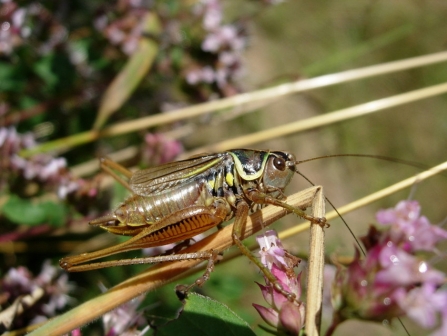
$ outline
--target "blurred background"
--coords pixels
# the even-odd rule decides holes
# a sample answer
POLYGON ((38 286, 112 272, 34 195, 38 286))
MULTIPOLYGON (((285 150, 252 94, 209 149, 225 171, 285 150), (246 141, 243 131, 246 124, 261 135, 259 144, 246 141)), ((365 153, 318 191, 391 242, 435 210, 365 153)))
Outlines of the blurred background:
MULTIPOLYGON (((446 82, 447 70, 444 62, 291 95, 265 104, 230 108, 192 118, 126 130, 126 122, 154 115, 167 116, 177 109, 299 80, 443 51, 446 46, 445 22, 447 3, 440 1, 246 1, 162 1, 123 0, 110 2, 102 1, 0 1, 0 243, 1 305, 4 310, 16 297, 38 286, 45 288, 45 295, 29 310, 12 322, 12 329, 22 328, 64 311, 101 293, 100 284, 108 289, 147 267, 128 266, 71 274, 58 271, 58 260, 65 255, 95 250, 115 244, 123 239, 88 226, 88 221, 116 207, 127 195, 126 190, 98 171, 98 157, 109 156, 127 167, 144 168, 171 161, 197 148, 363 103, 446 82)), ((446 95, 440 95, 370 115, 251 145, 255 148, 291 151, 300 160, 335 154, 371 154, 406 160, 430 167, 445 161, 447 144, 446 95)), ((322 185, 328 198, 338 207, 420 172, 422 167, 366 158, 342 157, 318 160, 300 165, 298 169, 315 184, 322 185)), ((262 279, 257 269, 243 257, 218 266, 201 291, 230 307, 252 325, 257 334, 264 333, 256 326, 263 323, 250 304, 262 303, 263 299, 253 281, 262 279)), ((389 197, 343 217, 356 235, 363 235, 378 209, 392 207, 400 200, 411 197, 421 203, 423 213, 435 224, 446 219, 447 180, 444 174, 389 197)), ((180 306, 171 284, 144 298, 145 316, 173 314, 180 306)), ((327 256, 353 254, 354 242, 340 220, 334 220, 327 231, 327 256)), ((285 241, 286 248, 295 255, 307 256, 308 235, 304 234, 285 241)), ((372 334, 404 334, 402 328, 392 325, 394 329, 368 324, 372 334)), ((310 185, 297 175, 286 191, 290 195, 310 185)), ((82 334, 106 335, 99 321, 90 325, 82 334)), ((347 322, 336 332, 357 334, 357 322, 347 322)), ((275 226, 278 230, 295 225, 300 220, 289 216, 275 226)), ((417 327, 405 320, 410 331, 417 327)))

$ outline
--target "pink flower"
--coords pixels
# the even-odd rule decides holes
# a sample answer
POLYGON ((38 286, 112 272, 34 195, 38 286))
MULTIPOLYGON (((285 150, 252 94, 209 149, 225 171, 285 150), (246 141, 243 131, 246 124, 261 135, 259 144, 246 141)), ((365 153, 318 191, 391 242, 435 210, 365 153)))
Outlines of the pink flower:
POLYGON ((279 330, 286 331, 287 334, 294 335, 298 335, 304 323, 304 307, 302 304, 297 310, 297 306, 294 303, 286 301, 282 306, 279 312, 272 308, 267 308, 257 304, 253 304, 253 306, 258 312, 264 321, 271 326, 279 330))
POLYGON ((72 331, 71 332, 71 336, 82 336, 82 334, 80 328, 78 328, 72 331))
POLYGON ((145 146, 143 149, 143 158, 151 165, 155 166, 173 161, 183 150, 183 146, 179 141, 165 137, 162 133, 147 133, 145 137, 145 146))
POLYGON ((2 171, 0 177, 0 190, 3 184, 12 183, 13 178, 17 175, 21 176, 28 180, 32 180, 39 183, 43 187, 51 187, 57 189, 58 195, 64 198, 69 194, 77 190, 82 183, 80 179, 76 179, 68 172, 65 158, 59 157, 53 157, 48 154, 37 154, 27 159, 22 158, 18 154, 19 150, 33 148, 36 144, 32 133, 22 134, 18 134, 15 128, 0 128, 0 152, 2 159, 2 171))
POLYGON ((261 261, 267 268, 271 269, 274 263, 281 265, 287 266, 284 258, 285 252, 281 242, 277 236, 277 233, 273 230, 268 230, 262 235, 256 236, 257 243, 259 244, 260 248, 259 254, 261 255, 261 261))
POLYGON ((445 298, 443 305, 442 312, 441 327, 431 334, 431 336, 443 336, 447 335, 447 299, 445 298))
POLYGON ((18 7, 17 3, 10 1, 12 2, 3 2, 3 4, 0 4, 0 54, 10 54, 15 48, 23 43, 23 38, 29 36, 29 27, 24 27, 25 18, 28 10, 24 7, 18 7))
POLYGON ((393 297, 410 318, 419 323, 424 328, 433 328, 437 320, 437 315, 439 308, 446 305, 447 292, 438 290, 434 284, 430 283, 425 283, 420 287, 412 288, 409 292, 402 288, 397 289, 394 294, 393 297))
POLYGON ((216 84, 224 95, 233 95, 236 91, 232 84, 242 73, 242 63, 241 52, 247 45, 243 30, 235 24, 222 24, 222 10, 219 0, 203 0, 194 7, 194 15, 203 15, 203 25, 206 35, 201 44, 201 49, 215 57, 210 57, 206 65, 196 64, 192 66, 193 69, 186 72, 186 80, 189 85, 207 84, 216 84))
POLYGON ((101 32, 110 42, 112 44, 119 46, 125 54, 130 55, 137 50, 140 40, 144 32, 145 17, 149 10, 136 0, 118 4, 117 9, 116 18, 112 21, 105 15, 98 16, 94 21, 95 28, 101 32))
POLYGON ((447 239, 447 231, 442 229, 441 228, 431 224, 426 217, 422 216, 417 220, 413 224, 412 231, 407 233, 409 239, 412 243, 413 249, 418 250, 433 251, 435 245, 439 242, 443 240, 447 239))
POLYGON ((225 25, 220 27, 208 35, 202 43, 202 49, 209 52, 216 53, 219 49, 223 49, 228 48, 232 50, 242 50, 245 45, 245 40, 238 36, 238 32, 236 27, 232 25, 225 25))
POLYGON ((261 261, 270 271, 284 290, 295 295, 296 299, 292 302, 280 292, 276 288, 267 278, 265 286, 258 284, 265 300, 271 307, 267 308, 253 303, 253 305, 265 322, 281 331, 285 332, 292 335, 298 335, 304 323, 305 313, 304 305, 297 300, 301 295, 301 287, 300 283, 301 273, 297 276, 293 273, 293 268, 298 265, 297 259, 289 254, 283 247, 277 236, 275 231, 269 230, 263 235, 258 236, 257 240, 260 246, 261 261))
POLYGON ((376 217, 378 223, 385 225, 397 225, 401 227, 404 227, 411 224, 415 219, 419 218, 420 212, 420 204, 416 201, 401 201, 393 208, 378 211, 376 217))
POLYGON ((134 329, 138 326, 146 325, 146 322, 143 316, 142 312, 137 312, 138 307, 144 299, 144 294, 131 300, 127 302, 115 309, 103 315, 102 319, 104 330, 104 335, 109 336, 134 335, 143 335, 144 331, 140 332, 134 329))
POLYGON ((28 300, 25 306, 26 311, 25 314, 18 314, 11 323, 15 328, 28 325, 28 324, 42 322, 53 316, 59 311, 74 301, 68 294, 74 290, 74 286, 69 282, 67 274, 61 274, 61 270, 51 265, 48 260, 43 264, 41 273, 35 277, 24 267, 11 268, 2 280, 0 280, 0 292, 4 293, 10 303, 21 297, 28 295, 28 300), (31 319, 22 318, 23 316, 30 316, 31 319))
POLYGON ((215 78, 215 74, 213 69, 209 66, 206 66, 202 68, 197 68, 189 71, 186 76, 186 81, 191 85, 195 85, 199 83, 206 83, 210 84, 214 82, 215 78))
POLYGON ((11 289, 15 287, 14 292, 29 293, 33 290, 34 286, 32 278, 32 275, 26 267, 20 266, 16 268, 12 268, 8 271, 3 279, 2 284, 3 289, 5 292, 11 289))
POLYGON ((200 5, 204 7, 203 10, 203 25, 206 30, 211 30, 215 29, 220 26, 223 17, 221 5, 219 0, 206 0, 202 1, 200 5))
POLYGON ((379 258, 382 270, 378 271, 375 279, 376 283, 384 283, 388 285, 394 285, 403 286, 421 282, 428 282, 436 284, 442 284, 444 281, 444 274, 441 272, 430 268, 426 262, 420 261, 413 256, 393 245, 389 246, 387 244, 381 251, 379 258))
MULTIPOLYGON (((354 261, 345 269, 340 266, 337 272, 333 286, 332 300, 335 304, 336 315, 335 324, 352 317, 373 321, 380 321, 406 315, 411 318, 425 328, 434 327, 438 315, 442 313, 443 317, 447 316, 447 292, 438 288, 445 283, 445 273, 435 269, 427 262, 414 254, 420 250, 434 250, 434 244, 439 240, 444 239, 445 231, 430 224, 426 218, 420 215, 420 208, 418 203, 414 201, 402 201, 394 209, 382 210, 377 215, 377 219, 383 224, 388 226, 388 230, 381 232, 372 226, 366 237, 361 238, 369 252, 363 260, 357 251, 354 261)), ((443 324, 440 330, 444 331, 447 327, 443 324)))
POLYGON ((447 239, 447 231, 431 224, 426 217, 420 215, 420 204, 416 201, 402 201, 397 204, 395 208, 382 210, 377 213, 377 221, 383 225, 390 226, 390 232, 389 236, 392 241, 397 244, 403 244, 405 249, 420 250, 433 251, 436 244, 440 241, 447 239))

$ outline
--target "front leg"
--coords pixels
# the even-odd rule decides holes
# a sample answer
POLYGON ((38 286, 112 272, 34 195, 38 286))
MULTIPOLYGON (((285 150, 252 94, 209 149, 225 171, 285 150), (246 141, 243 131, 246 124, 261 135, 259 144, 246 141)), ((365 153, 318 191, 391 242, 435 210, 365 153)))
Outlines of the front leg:
POLYGON ((232 237, 234 242, 243 254, 253 262, 261 271, 268 280, 275 288, 279 292, 285 296, 291 302, 296 300, 295 294, 286 291, 269 269, 263 265, 259 259, 255 257, 247 247, 242 243, 241 238, 247 219, 249 211, 249 207, 247 203, 242 199, 237 205, 234 225, 233 228, 232 237))
MULTIPOLYGON (((295 214, 304 219, 308 220, 314 224, 318 224, 322 227, 326 227, 330 225, 327 222, 325 217, 317 217, 307 214, 300 208, 295 207, 291 206, 285 202, 277 199, 256 189, 251 189, 253 190, 248 191, 247 196, 250 200, 257 204, 268 204, 278 206, 283 208, 295 214)), ((316 190, 320 190, 322 187, 313 187, 307 189, 303 191, 303 204, 302 208, 307 208, 313 206, 313 199, 317 193, 316 190), (309 195, 308 190, 312 194, 312 198, 308 199, 309 195)))
POLYGON ((270 204, 282 207, 308 220, 312 223, 317 225, 311 225, 310 230, 310 235, 308 267, 306 314, 305 330, 307 335, 314 335, 319 334, 321 321, 322 301, 323 280, 324 258, 324 228, 328 226, 324 216, 325 212, 325 199, 321 186, 315 186, 299 192, 302 200, 296 208, 284 202, 275 199, 254 189, 248 193, 254 202, 262 204, 270 204), (312 209, 312 215, 305 214, 303 210, 309 207, 312 209))

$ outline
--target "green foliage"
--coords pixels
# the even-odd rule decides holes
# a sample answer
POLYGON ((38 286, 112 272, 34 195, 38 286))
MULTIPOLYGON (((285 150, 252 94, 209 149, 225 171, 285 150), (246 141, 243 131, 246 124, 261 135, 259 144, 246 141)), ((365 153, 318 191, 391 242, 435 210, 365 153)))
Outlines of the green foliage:
POLYGON ((48 91, 53 92, 53 91, 57 92, 65 88, 70 88, 75 76, 75 70, 72 64, 66 55, 58 52, 54 52, 47 55, 37 61, 34 66, 34 70, 37 75, 44 81, 48 91))
POLYGON ((182 335, 186 336, 191 335, 218 336, 231 335, 255 335, 253 331, 245 321, 238 316, 225 305, 210 298, 198 294, 192 293, 187 296, 183 310, 178 318, 165 325, 156 332, 156 336, 171 335, 182 335))
POLYGON ((16 67, 12 66, 7 62, 0 62, 0 91, 3 92, 11 91, 12 92, 21 92, 26 85, 26 74, 21 67, 16 67))
POLYGON ((4 205, 2 209, 4 216, 14 223, 30 226, 42 224, 48 224, 57 227, 61 226, 65 223, 67 211, 66 207, 63 204, 46 201, 37 203, 27 199, 23 199, 15 195, 11 195, 8 200, 4 205))

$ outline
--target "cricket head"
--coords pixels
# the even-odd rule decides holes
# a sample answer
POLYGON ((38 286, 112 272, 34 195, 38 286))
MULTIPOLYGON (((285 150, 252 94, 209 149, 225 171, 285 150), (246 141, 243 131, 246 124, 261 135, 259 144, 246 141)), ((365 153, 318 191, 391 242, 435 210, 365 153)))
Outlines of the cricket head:
POLYGON ((269 153, 269 156, 266 162, 263 177, 263 182, 264 186, 268 189, 278 189, 283 190, 289 183, 295 173, 296 169, 296 159, 294 155, 290 153, 282 151, 274 151, 269 153))

